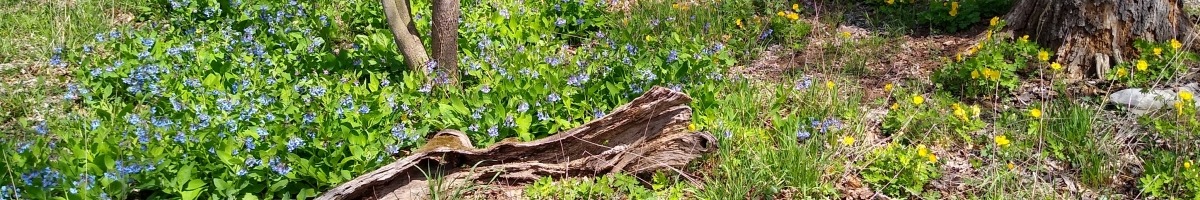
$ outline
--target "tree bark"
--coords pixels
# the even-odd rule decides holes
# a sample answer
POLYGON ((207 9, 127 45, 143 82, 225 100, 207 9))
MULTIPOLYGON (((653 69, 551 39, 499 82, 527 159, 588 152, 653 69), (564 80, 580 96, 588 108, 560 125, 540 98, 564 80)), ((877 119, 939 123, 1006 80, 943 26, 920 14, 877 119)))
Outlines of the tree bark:
POLYGON ((1090 75, 1094 78, 1103 77, 1113 65, 1135 59, 1137 53, 1133 45, 1135 39, 1142 39, 1160 42, 1176 39, 1187 44, 1195 43, 1193 26, 1184 12, 1182 0, 1020 0, 1006 17, 1009 29, 1017 35, 1029 35, 1041 46, 1055 49, 1053 60, 1064 64, 1073 79, 1079 80, 1090 75))
POLYGON ((431 34, 432 36, 432 51, 434 59, 437 63, 436 69, 438 78, 442 78, 441 83, 454 87, 456 87, 459 73, 457 63, 458 37, 459 19, 461 15, 459 0, 433 0, 433 21, 431 34))
POLYGON ((412 19, 410 5, 407 0, 381 0, 387 22, 397 45, 409 68, 414 71, 422 70, 425 65, 430 59, 418 35, 415 23, 412 19))
POLYGON ((503 193, 507 195, 493 195, 486 198, 520 198, 521 186, 543 177, 554 178, 594 176, 617 172, 639 175, 646 175, 659 170, 671 170, 677 173, 691 161, 716 149, 716 139, 709 133, 689 131, 691 108, 687 105, 690 99, 687 95, 660 87, 655 87, 629 103, 616 109, 610 114, 578 127, 530 142, 503 141, 485 149, 475 149, 465 134, 451 130, 442 132, 433 137, 445 142, 458 144, 430 146, 428 144, 416 153, 358 177, 326 192, 316 199, 323 200, 358 199, 423 199, 432 193, 443 194, 454 193, 465 187, 508 191, 491 191, 482 193, 503 193))

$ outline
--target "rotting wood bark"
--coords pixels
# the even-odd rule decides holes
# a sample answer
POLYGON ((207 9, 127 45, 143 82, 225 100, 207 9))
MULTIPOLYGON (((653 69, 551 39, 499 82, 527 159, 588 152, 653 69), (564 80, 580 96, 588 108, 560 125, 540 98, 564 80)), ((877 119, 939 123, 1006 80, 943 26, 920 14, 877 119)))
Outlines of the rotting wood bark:
POLYGON ((1133 45, 1134 39, 1143 39, 1160 42, 1176 39, 1193 47, 1196 42, 1192 23, 1188 19, 1183 9, 1183 0, 1019 0, 1005 17, 1008 22, 1008 29, 1015 31, 1016 35, 1029 35, 1041 46, 1055 49, 1056 60, 1065 66, 1073 79, 1099 78, 1106 74, 1111 65, 1131 61, 1136 53, 1133 45))
POLYGON ((660 87, 655 87, 629 103, 617 108, 608 115, 578 127, 530 142, 503 141, 484 149, 473 148, 465 134, 452 130, 441 131, 434 137, 454 137, 462 149, 446 148, 433 148, 413 154, 342 184, 324 193, 316 199, 329 200, 352 199, 425 199, 431 192, 450 193, 467 186, 509 188, 526 184, 541 177, 559 178, 596 176, 617 172, 639 175, 644 175, 660 170, 671 170, 675 172, 700 156, 716 149, 716 140, 710 133, 689 131, 688 126, 691 122, 691 109, 687 104, 692 100, 687 95, 660 87), (441 172, 441 179, 431 179, 426 175, 433 171, 441 172))

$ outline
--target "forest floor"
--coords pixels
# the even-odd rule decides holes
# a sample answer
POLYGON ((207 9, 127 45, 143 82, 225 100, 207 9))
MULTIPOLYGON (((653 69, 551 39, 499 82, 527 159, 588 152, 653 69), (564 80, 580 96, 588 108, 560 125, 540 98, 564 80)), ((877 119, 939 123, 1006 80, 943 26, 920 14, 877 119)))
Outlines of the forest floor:
MULTIPOLYGON (((722 73, 728 82, 696 84, 693 96, 709 98, 711 105, 696 105, 697 125, 722 138, 720 151, 700 160, 686 175, 704 180, 696 185, 673 178, 638 179, 655 197, 672 196, 703 199, 828 198, 859 199, 1095 199, 1200 198, 1200 170, 1191 163, 1200 159, 1195 109, 1188 116, 1169 109, 1138 115, 1109 103, 1108 95, 1129 87, 1103 80, 1087 80, 1069 83, 1036 73, 1025 73, 1010 90, 963 96, 933 78, 938 71, 961 62, 955 60, 990 38, 987 16, 967 28, 953 33, 939 33, 928 27, 901 27, 867 18, 875 4, 829 1, 814 11, 808 8, 794 23, 811 27, 801 39, 754 43, 730 51, 746 53, 722 73)), ((17 44, 0 46, 0 122, 1 144, 14 147, 36 129, 38 121, 69 120, 58 127, 82 126, 73 113, 93 108, 61 98, 89 69, 49 67, 55 45, 74 46, 89 44, 95 34, 149 20, 130 8, 153 2, 112 2, 88 3, 23 1, 0 3, 0 21, 11 22, 0 26, 0 44, 17 44)), ((597 178, 537 182, 516 198, 646 198, 607 178, 629 178, 618 174, 597 178)), ((1190 69, 1152 86, 1175 91, 1183 85, 1199 81, 1196 61, 1180 63, 1190 69)), ((604 16, 659 19, 631 1, 621 1, 604 16)), ((284 189, 247 192, 241 189, 230 193, 286 194, 315 180, 295 176, 274 178, 293 181, 284 189)), ((753 39, 760 31, 742 31, 742 19, 730 14, 721 33, 753 39)), ((337 38, 328 39, 344 50, 364 32, 339 30, 337 38)), ((667 54, 668 45, 636 44, 639 51, 667 54)), ((378 26, 379 22, 342 21, 339 14, 334 24, 350 26, 378 26)), ((650 36, 613 34, 614 38, 651 41, 650 36)), ((486 10, 487 15, 464 20, 501 19, 500 15, 486 10)), ((45 194, 66 196, 65 188, 47 188, 45 194)), ((386 135, 393 126, 374 127, 372 134, 386 135)), ((21 185, 14 174, 11 181, 0 181, 0 185, 21 185)), ((228 178, 233 173, 218 171, 207 175, 228 178)), ((121 124, 125 119, 111 117, 104 124, 121 124)), ((128 110, 148 108, 139 102, 130 104, 128 110)), ((774 2, 785 8, 805 2, 774 2)), ((709 40, 685 44, 707 48, 709 40)), ((347 16, 373 12, 347 9, 347 16)), ((124 187, 88 195, 115 194, 124 187)), ((576 123, 590 118, 570 117, 563 120, 576 123)), ((509 93, 504 99, 536 95, 509 93)), ((996 38, 1020 38, 1000 31, 996 38)), ((383 144, 372 144, 372 151, 383 152, 383 144)), ((680 5, 661 3, 662 11, 680 5)), ((761 10, 745 11, 757 19, 761 10)), ((641 77, 632 71, 619 77, 641 77)), ((559 45, 537 43, 549 50, 559 45)), ((615 103, 588 99, 597 105, 615 103)), ((590 109, 563 113, 591 113, 590 109)), ((1200 6, 1188 8, 1200 15, 1200 6)), ((250 173, 271 174, 264 169, 250 173)), ((25 173, 11 168, 9 174, 25 173)), ((192 149, 195 156, 205 151, 192 149)), ((38 166, 50 165, 30 160, 38 166)))

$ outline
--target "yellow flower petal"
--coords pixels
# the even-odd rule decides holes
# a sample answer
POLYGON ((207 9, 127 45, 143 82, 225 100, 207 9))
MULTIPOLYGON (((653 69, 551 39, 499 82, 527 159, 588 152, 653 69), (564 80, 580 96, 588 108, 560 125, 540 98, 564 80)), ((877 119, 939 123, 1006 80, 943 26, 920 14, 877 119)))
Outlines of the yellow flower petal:
POLYGON ((852 137, 848 136, 844 136, 842 140, 843 145, 848 146, 852 145, 855 141, 856 140, 852 137))
POLYGON ((1034 108, 1030 110, 1029 113, 1030 116, 1036 119, 1040 119, 1042 117, 1042 113, 1040 109, 1036 108, 1034 108))
POLYGON ((1138 71, 1144 71, 1148 70, 1149 65, 1147 61, 1143 60, 1138 60, 1136 67, 1138 71))
POLYGON ((1194 97, 1192 92, 1185 90, 1181 90, 1178 95, 1182 101, 1192 101, 1194 97))
POLYGON ((950 13, 949 11, 950 16, 957 16, 959 6, 959 2, 952 2, 951 4, 951 8, 950 13))
POLYGON ((914 95, 912 98, 912 103, 918 105, 922 104, 925 100, 923 96, 919 95, 914 95))
POLYGON ((918 152, 918 156, 924 157, 929 155, 928 149, 927 149, 925 145, 921 144, 920 143, 917 147, 918 152))
POLYGON ((1043 50, 1041 51, 1039 51, 1037 56, 1039 60, 1044 61, 1049 61, 1049 53, 1043 50))
POLYGON ((892 83, 887 83, 884 87, 884 91, 886 92, 890 92, 892 91, 894 86, 893 85, 892 83))
POLYGON ((994 137, 994 141, 997 145, 998 146, 1004 148, 1002 147, 1006 147, 1012 142, 1010 141, 1009 141, 1005 135, 998 135, 994 137))
POLYGON ((1169 41, 1170 45, 1173 49, 1178 50, 1178 49, 1182 48, 1182 43, 1175 39, 1173 39, 1169 41))
POLYGON ((1163 50, 1164 49, 1160 48, 1157 47, 1153 49, 1153 54, 1156 56, 1161 56, 1161 54, 1163 50))
POLYGON ((1051 69, 1057 71, 1062 69, 1062 65, 1060 63, 1056 62, 1055 62, 1050 65, 1051 69))
POLYGON ((994 26, 993 27, 998 25, 999 21, 998 15, 997 17, 993 17, 990 21, 990 26, 994 26))

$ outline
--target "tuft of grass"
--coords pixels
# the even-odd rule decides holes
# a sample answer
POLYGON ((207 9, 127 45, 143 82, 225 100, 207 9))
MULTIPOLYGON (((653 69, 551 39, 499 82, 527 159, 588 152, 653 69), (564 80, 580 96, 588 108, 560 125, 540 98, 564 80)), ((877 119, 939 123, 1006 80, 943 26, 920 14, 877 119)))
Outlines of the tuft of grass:
POLYGON ((1110 161, 1116 157, 1108 152, 1105 144, 1112 142, 1113 135, 1109 133, 1095 132, 1093 128, 1096 114, 1095 108, 1089 108, 1083 104, 1066 101, 1061 101, 1052 108, 1047 110, 1044 117, 1045 123, 1041 138, 1045 140, 1046 148, 1041 149, 1057 159, 1071 163, 1073 169, 1078 171, 1080 180, 1089 186, 1096 187, 1101 187, 1109 183, 1114 171, 1109 165, 1110 161))

